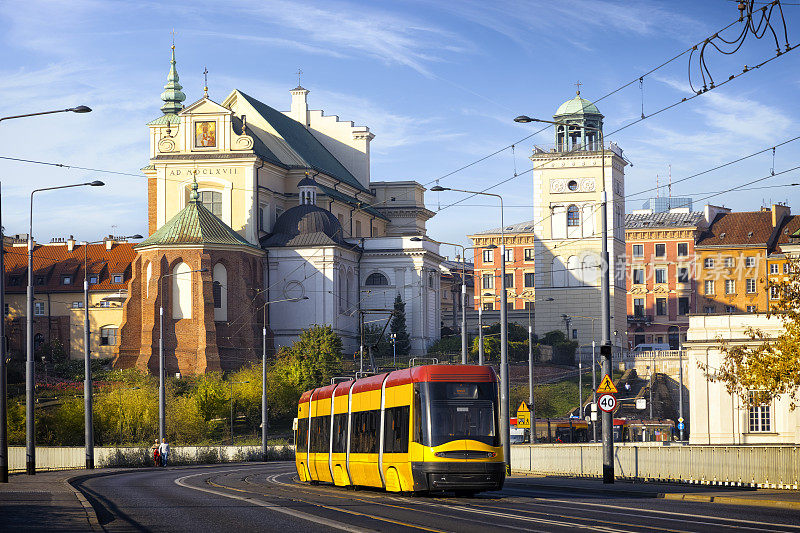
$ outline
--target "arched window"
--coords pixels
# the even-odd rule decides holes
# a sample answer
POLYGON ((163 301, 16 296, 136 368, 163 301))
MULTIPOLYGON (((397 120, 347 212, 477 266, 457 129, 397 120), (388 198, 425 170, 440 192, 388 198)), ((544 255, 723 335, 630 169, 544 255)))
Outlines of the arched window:
POLYGON ((552 267, 551 271, 552 279, 552 287, 562 287, 566 286, 566 272, 564 263, 560 257, 555 257, 552 262, 552 267))
POLYGON ((172 314, 174 319, 192 318, 192 279, 191 268, 186 263, 182 262, 175 266, 172 273, 172 314))
POLYGON ((567 263, 567 271, 566 275, 567 281, 567 285, 572 287, 575 286, 580 286, 584 284, 581 275, 581 263, 578 256, 569 256, 567 263))
POLYGON ((149 296, 149 287, 150 281, 152 277, 152 263, 148 262, 145 268, 145 297, 148 298, 149 296))
POLYGON ((365 285, 370 286, 385 286, 389 285, 389 281, 385 275, 379 272, 376 272, 369 275, 366 280, 365 285))
POLYGON ((580 222, 580 212, 579 207, 573 204, 568 207, 567 212, 567 227, 575 226, 579 226, 580 222))
POLYGON ((227 321, 227 271, 225 267, 222 263, 217 263, 213 269, 213 289, 214 311, 214 317, 215 321, 227 321))

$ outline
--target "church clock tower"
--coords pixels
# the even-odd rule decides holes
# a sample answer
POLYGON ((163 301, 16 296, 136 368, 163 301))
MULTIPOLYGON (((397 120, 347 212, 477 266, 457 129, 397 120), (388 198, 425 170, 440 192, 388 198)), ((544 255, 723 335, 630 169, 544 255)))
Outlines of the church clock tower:
POLYGON ((562 330, 580 345, 579 351, 590 352, 592 339, 600 343, 600 305, 601 245, 601 200, 604 190, 607 195, 607 216, 609 260, 611 264, 611 316, 612 342, 618 350, 626 336, 626 299, 624 269, 624 170, 626 162, 615 143, 608 148, 602 145, 603 116, 593 103, 581 97, 579 90, 577 95, 560 106, 552 119, 561 124, 555 125, 555 146, 549 150, 536 147, 531 157, 533 167, 536 274, 536 334, 540 335, 553 330, 562 330))

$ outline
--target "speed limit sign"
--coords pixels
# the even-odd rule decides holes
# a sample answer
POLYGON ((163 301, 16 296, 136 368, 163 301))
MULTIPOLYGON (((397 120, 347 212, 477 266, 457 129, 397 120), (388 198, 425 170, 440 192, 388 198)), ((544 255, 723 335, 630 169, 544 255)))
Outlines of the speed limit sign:
POLYGON ((614 410, 616 406, 616 398, 610 394, 606 394, 599 397, 598 402, 597 402, 600 409, 606 412, 610 412, 614 410))

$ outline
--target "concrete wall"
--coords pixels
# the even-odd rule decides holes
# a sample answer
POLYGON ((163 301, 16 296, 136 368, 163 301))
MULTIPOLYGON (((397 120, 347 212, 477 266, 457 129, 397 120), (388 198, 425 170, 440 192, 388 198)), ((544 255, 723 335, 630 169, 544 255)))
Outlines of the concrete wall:
MULTIPOLYGON (((800 446, 701 446, 648 443, 618 445, 614 446, 614 465, 616 478, 687 482, 709 484, 751 485, 768 488, 781 488, 797 490, 800 485, 800 446)), ((528 471, 543 474, 595 477, 602 477, 602 446, 598 444, 512 445, 511 454, 512 472, 528 471)))

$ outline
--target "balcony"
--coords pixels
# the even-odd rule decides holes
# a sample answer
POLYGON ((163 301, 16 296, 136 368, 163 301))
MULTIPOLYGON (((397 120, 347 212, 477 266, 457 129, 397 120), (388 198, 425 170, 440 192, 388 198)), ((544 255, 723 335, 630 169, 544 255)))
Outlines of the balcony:
POLYGON ((638 314, 633 315, 627 315, 627 323, 640 324, 649 323, 653 322, 653 315, 638 314))

